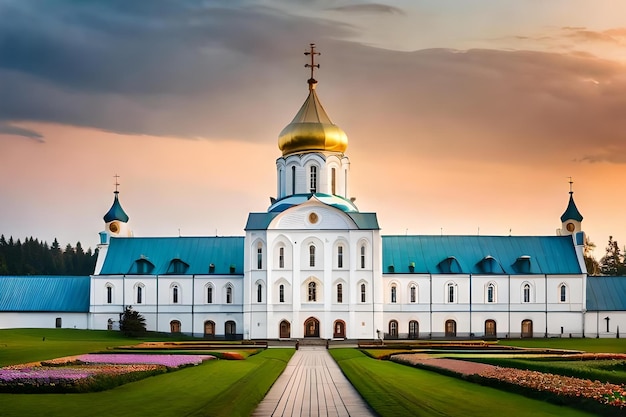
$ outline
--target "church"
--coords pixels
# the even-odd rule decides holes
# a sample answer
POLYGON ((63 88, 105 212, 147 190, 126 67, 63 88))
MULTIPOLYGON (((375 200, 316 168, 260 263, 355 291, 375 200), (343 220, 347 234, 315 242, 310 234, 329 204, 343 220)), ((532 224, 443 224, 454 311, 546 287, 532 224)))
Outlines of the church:
POLYGON ((116 185, 113 204, 104 217, 95 272, 89 277, 0 277, 0 317, 12 327, 69 327, 116 330, 125 307, 131 306, 145 317, 148 330, 187 334, 216 339, 397 339, 555 337, 619 337, 619 326, 626 330, 626 279, 613 277, 587 277, 583 254, 584 245, 583 218, 574 201, 572 189, 556 235, 538 236, 382 235, 376 213, 360 212, 350 196, 348 138, 344 131, 331 120, 318 98, 314 76, 316 52, 314 44, 306 53, 309 60, 308 95, 292 121, 279 133, 276 166, 276 194, 266 212, 249 214, 243 237, 138 237, 133 234, 116 185), (40 300, 10 297, 12 293, 28 291, 27 287, 48 289, 40 300))

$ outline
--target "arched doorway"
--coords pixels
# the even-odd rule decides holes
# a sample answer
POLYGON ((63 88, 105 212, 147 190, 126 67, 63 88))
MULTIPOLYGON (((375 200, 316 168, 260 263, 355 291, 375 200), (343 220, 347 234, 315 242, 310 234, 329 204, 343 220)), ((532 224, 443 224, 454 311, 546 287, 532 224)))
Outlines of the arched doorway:
POLYGON ((290 324, 288 321, 284 320, 280 322, 280 325, 279 330, 280 336, 278 337, 283 338, 290 338, 290 324))
POLYGON ((226 321, 225 324, 225 338, 228 340, 235 340, 236 338, 236 323, 233 321, 226 321))
POLYGON ((345 322, 341 320, 338 320, 334 322, 333 327, 333 338, 344 338, 346 337, 345 332, 345 322))
POLYGON ((389 322, 388 329, 388 333, 387 338, 392 339, 397 339, 398 337, 398 323, 396 320, 392 320, 389 322))
POLYGON ((205 337, 209 337, 211 338, 215 336, 215 324, 214 322, 209 320, 204 322, 204 335, 205 337))
POLYGON ((419 335, 419 325, 418 321, 412 319, 409 323, 409 339, 418 339, 419 335))
POLYGON ((487 337, 492 338, 496 338, 497 333, 496 330, 496 324, 495 320, 486 320, 484 326, 485 326, 484 331, 484 336, 487 337))
POLYGON ((304 326, 304 337, 319 337, 320 333, 319 328, 319 322, 320 321, 315 318, 311 317, 305 321, 304 326))
POLYGON ((180 333, 181 329, 181 325, 180 321, 176 320, 172 320, 170 323, 170 333, 180 333))
POLYGON ((532 320, 523 320, 521 324, 521 337, 524 338, 532 338, 533 336, 533 324, 532 320))
POLYGON ((456 337, 456 322, 453 320, 446 320, 445 325, 445 337, 456 337))

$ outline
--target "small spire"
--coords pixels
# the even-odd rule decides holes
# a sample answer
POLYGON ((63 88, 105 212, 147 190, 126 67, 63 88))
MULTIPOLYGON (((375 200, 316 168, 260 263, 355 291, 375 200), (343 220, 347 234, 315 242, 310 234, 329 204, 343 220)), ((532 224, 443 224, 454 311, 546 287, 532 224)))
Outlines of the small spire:
POLYGON ((114 186, 115 184, 115 189, 114 193, 117 194, 119 194, 118 187, 120 185, 118 180, 120 176, 117 174, 114 175, 115 181, 114 186))
POLYGON ((317 82, 314 78, 314 72, 315 68, 320 68, 320 64, 315 64, 315 55, 321 55, 321 53, 315 51, 316 45, 312 42, 310 45, 310 50, 303 53, 307 56, 310 56, 310 63, 305 64, 305 68, 310 68, 311 73, 310 78, 307 82, 309 85, 309 90, 314 89, 317 82))
POLYGON ((561 221, 564 222, 567 220, 575 220, 579 222, 583 220, 583 216, 582 216, 577 208, 573 198, 573 181, 571 176, 569 177, 569 184, 570 188, 569 195, 570 195, 568 205, 565 211, 561 217, 561 221))

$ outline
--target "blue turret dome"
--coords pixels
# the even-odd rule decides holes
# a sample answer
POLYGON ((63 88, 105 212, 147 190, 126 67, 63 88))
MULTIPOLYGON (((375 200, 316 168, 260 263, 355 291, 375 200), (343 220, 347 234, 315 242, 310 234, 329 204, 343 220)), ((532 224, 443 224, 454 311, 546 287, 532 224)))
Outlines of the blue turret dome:
POLYGON ((114 193, 115 195, 113 204, 109 210, 104 216, 103 218, 106 223, 113 222, 111 221, 117 220, 126 223, 130 219, 121 206, 119 202, 118 196, 119 192, 115 191, 114 193))
POLYGON ((573 198, 573 193, 574 192, 570 191, 570 196, 568 205, 566 210, 561 217, 561 221, 564 222, 567 220, 575 220, 581 222, 583 219, 583 217, 577 208, 573 198))

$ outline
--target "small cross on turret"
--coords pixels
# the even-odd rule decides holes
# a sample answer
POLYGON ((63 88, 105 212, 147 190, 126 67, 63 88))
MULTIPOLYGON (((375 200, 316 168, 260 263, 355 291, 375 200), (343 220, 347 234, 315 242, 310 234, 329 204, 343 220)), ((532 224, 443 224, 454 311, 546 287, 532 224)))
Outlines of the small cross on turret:
POLYGON ((307 56, 310 56, 310 63, 305 64, 305 68, 310 68, 311 73, 310 77, 311 78, 307 81, 309 85, 309 89, 313 89, 317 82, 314 78, 314 72, 315 68, 320 68, 320 64, 315 64, 315 55, 321 55, 321 53, 315 51, 316 46, 313 42, 310 45, 310 50, 303 53, 307 56))

